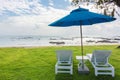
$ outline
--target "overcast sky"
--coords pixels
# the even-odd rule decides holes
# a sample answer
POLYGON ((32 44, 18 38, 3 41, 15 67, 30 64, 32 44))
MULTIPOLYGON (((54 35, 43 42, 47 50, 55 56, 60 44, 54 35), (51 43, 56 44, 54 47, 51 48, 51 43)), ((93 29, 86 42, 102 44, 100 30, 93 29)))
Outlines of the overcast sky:
MULTIPOLYGON (((25 2, 21 0, 21 3, 20 0, 16 0, 16 2, 13 2, 14 0, 11 0, 12 2, 9 2, 10 0, 3 0, 5 1, 0 0, 0 5, 1 3, 0 10, 0 35, 34 35, 51 36, 79 36, 79 26, 65 27, 67 28, 57 27, 51 27, 47 25, 54 21, 68 14, 69 14, 70 11, 76 7, 71 7, 70 2, 70 0, 63 0, 65 3, 62 5, 67 5, 65 6, 61 6, 62 4, 58 4, 61 2, 55 2, 53 1, 58 1, 60 0, 34 0, 33 3, 32 0, 25 0, 27 1, 31 1, 31 2, 25 2), (49 1, 49 3, 45 4, 45 2, 43 1, 49 1), (39 1, 39 3, 37 2, 39 1)), ((83 35, 86 36, 104 36, 102 37, 109 36, 120 36, 120 21, 119 19, 117 20, 112 22, 106 23, 98 24, 87 26, 83 26, 83 35)))

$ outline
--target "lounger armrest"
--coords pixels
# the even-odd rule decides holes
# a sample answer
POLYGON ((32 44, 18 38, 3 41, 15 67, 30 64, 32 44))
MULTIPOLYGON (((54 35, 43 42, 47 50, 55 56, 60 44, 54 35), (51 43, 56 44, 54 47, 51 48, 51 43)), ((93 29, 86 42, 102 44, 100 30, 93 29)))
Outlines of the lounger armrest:
POLYGON ((90 53, 86 54, 86 55, 91 62, 92 57, 92 53, 90 53))

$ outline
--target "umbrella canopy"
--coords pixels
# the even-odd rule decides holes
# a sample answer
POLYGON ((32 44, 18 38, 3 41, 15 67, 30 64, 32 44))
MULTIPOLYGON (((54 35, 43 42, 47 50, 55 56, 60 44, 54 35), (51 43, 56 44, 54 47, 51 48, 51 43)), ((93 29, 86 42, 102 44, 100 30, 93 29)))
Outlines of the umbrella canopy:
POLYGON ((51 26, 55 26, 62 27, 71 26, 86 25, 90 25, 94 24, 99 23, 107 22, 115 20, 116 19, 109 16, 106 16, 104 15, 91 12, 87 9, 81 8, 77 8, 79 9, 76 9, 71 12, 70 13, 70 14, 54 22, 48 25, 51 26))
POLYGON ((79 9, 72 10, 69 15, 66 16, 48 25, 50 26, 63 27, 74 26, 78 26, 79 25, 80 26, 80 30, 81 42, 81 46, 82 60, 82 64, 83 62, 82 67, 83 68, 84 68, 83 53, 83 48, 82 33, 82 25, 90 25, 99 23, 108 22, 115 20, 116 19, 109 16, 106 16, 104 15, 91 12, 87 9, 81 8, 77 8, 79 9))

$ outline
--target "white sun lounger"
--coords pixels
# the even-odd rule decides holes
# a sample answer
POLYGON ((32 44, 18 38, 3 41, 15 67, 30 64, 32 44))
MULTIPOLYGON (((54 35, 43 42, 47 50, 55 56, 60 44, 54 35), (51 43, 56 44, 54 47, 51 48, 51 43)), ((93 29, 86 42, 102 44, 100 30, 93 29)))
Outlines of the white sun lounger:
POLYGON ((58 73, 68 73, 73 74, 73 70, 72 57, 72 51, 70 50, 58 50, 56 51, 57 55, 57 62, 55 66, 55 71, 56 75, 58 73))
POLYGON ((91 62, 93 66, 95 71, 95 75, 97 76, 98 75, 112 75, 113 78, 115 76, 114 71, 114 67, 110 64, 108 63, 108 59, 111 53, 111 51, 107 50, 95 50, 95 52, 94 50, 92 54, 87 54, 88 57, 90 62, 91 62))

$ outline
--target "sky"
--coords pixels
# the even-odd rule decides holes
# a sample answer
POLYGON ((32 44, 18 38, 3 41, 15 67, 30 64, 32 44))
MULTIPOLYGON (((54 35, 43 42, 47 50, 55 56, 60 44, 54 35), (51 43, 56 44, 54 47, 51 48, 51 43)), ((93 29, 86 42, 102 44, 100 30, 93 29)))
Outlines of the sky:
MULTIPOLYGON (((58 27, 54 27, 48 26, 50 23, 63 17, 68 14, 71 10, 77 8, 72 6, 71 5, 71 0, 4 0, 0 0, 0 36, 9 35, 32 35, 49 36, 60 36, 75 37, 79 36, 79 26, 65 27, 66 28, 58 27)), ((86 36, 104 36, 102 37, 109 36, 120 36, 120 21, 118 18, 117 20, 112 22, 106 23, 98 24, 87 26, 83 26, 83 35, 86 36)))

